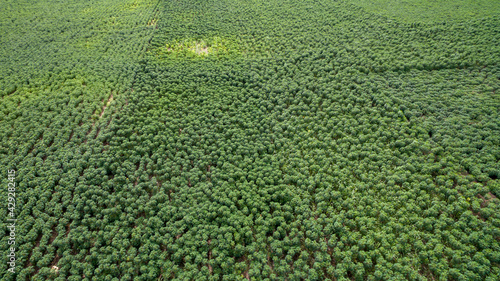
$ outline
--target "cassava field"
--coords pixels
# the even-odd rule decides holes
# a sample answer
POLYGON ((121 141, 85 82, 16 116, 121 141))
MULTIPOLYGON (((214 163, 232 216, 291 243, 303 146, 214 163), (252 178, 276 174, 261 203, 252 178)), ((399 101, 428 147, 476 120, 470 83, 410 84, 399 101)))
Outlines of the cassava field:
POLYGON ((500 0, 421 0, 415 1, 365 0, 0 0, 0 216, 4 225, 0 231, 0 280, 15 280, 361 280, 500 280, 500 0))

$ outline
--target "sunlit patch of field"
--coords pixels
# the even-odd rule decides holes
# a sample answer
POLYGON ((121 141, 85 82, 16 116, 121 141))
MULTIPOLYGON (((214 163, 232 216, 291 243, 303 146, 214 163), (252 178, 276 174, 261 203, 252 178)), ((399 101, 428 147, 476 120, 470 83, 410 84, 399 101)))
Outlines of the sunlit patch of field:
POLYGON ((123 6, 124 10, 136 10, 137 8, 141 8, 148 7, 154 4, 153 3, 153 2, 149 0, 133 0, 128 3, 127 3, 123 6))
POLYGON ((151 19, 148 23, 147 25, 150 26, 156 26, 158 20, 155 18, 153 19, 151 19))
POLYGON ((213 55, 224 55, 238 53, 239 51, 238 45, 230 40, 216 36, 203 39, 187 39, 177 40, 167 43, 163 46, 152 51, 158 58, 173 57, 205 57, 213 55))

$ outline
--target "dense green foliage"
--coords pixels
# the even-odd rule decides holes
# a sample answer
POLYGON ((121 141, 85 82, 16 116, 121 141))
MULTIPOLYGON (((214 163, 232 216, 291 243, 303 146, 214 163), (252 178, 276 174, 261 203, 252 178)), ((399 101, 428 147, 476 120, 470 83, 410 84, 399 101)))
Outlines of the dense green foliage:
MULTIPOLYGON (((188 0, 164 1, 102 0, 91 2, 73 0, 64 5, 46 0, 36 4, 53 5, 52 13, 39 11, 33 20, 28 2, 11 1, 0 11, 11 15, 2 19, 2 51, 0 125, 1 186, 7 186, 7 169, 16 168, 18 267, 15 274, 8 273, 6 262, 0 265, 0 276, 6 280, 364 280, 497 280, 500 272, 500 100, 498 93, 500 85, 500 11, 489 11, 490 16, 449 21, 410 21, 381 15, 347 1, 307 0, 266 1, 188 0), (15 37, 13 31, 34 20, 39 24, 27 38, 15 37), (22 56, 9 61, 12 51, 22 47, 22 56), (66 33, 55 32, 57 24, 66 25, 66 33), (43 56, 53 49, 55 55, 43 56)), ((0 247, 6 254, 8 230, 4 228, 0 247)), ((7 193, 1 192, 0 199, 6 203, 7 193)), ((5 218, 8 210, 1 208, 0 215, 5 218)))
POLYGON ((500 9, 500 2, 493 0, 456 0, 452 1, 448 0, 414 0, 410 1, 392 0, 350 0, 350 2, 360 6, 365 7, 368 11, 391 17, 395 17, 400 20, 410 23, 415 22, 441 22, 457 20, 465 20, 476 17, 478 18, 492 16, 497 16, 500 9))

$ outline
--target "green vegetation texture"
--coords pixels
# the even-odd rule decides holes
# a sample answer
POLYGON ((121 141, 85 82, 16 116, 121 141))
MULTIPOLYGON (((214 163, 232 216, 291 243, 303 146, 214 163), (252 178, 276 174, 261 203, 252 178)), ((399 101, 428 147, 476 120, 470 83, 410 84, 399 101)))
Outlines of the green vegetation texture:
POLYGON ((4 0, 0 6, 0 203, 0 218, 8 218, 7 200, 8 169, 16 169, 16 273, 8 272, 9 228, 0 228, 0 280, 497 280, 500 275, 500 61, 500 18, 495 1, 445 2, 461 8, 448 19, 446 7, 435 2, 296 0, 114 0, 24 1, 4 0), (390 12, 381 12, 384 7, 378 3, 392 3, 390 12), (408 20, 410 14, 418 14, 418 20, 408 20), (482 3, 490 8, 474 9, 482 3))
POLYGON ((468 20, 476 18, 499 16, 500 12, 500 1, 492 0, 410 0, 405 1, 399 0, 346 0, 349 2, 364 7, 367 11, 404 21, 409 23, 418 22, 426 23, 464 20, 468 20))

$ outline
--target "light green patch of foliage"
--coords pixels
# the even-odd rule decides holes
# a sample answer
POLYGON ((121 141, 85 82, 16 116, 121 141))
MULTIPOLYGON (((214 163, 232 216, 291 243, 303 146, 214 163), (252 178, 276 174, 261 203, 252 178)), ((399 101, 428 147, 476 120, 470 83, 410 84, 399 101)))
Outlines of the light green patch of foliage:
POLYGON ((211 56, 217 56, 215 57, 236 55, 241 53, 239 46, 232 40, 231 40, 217 36, 201 39, 189 39, 175 40, 155 49, 150 53, 158 59, 179 58, 201 58, 211 56))

